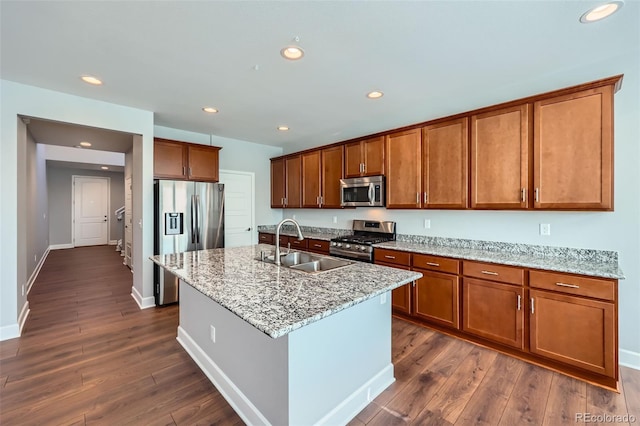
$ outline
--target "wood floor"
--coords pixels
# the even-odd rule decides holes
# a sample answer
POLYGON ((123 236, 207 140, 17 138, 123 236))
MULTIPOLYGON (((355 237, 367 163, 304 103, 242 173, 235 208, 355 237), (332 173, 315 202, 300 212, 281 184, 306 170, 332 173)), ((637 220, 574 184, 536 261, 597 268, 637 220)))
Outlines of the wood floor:
MULTIPOLYGON (((0 342, 0 425, 68 425, 99 424, 190 425, 199 424, 240 425, 241 420, 175 340, 178 317, 178 306, 141 310, 130 296, 132 276, 112 247, 90 247, 51 252, 29 296, 31 312, 21 338, 0 342)), ((621 367, 622 385, 620 394, 607 391, 544 369, 394 318, 393 356, 396 381, 352 420, 351 425, 463 425, 576 424, 576 413, 589 413, 594 416, 634 416, 636 425, 640 422, 640 371, 621 367)), ((630 424, 610 421, 606 424, 630 424)))

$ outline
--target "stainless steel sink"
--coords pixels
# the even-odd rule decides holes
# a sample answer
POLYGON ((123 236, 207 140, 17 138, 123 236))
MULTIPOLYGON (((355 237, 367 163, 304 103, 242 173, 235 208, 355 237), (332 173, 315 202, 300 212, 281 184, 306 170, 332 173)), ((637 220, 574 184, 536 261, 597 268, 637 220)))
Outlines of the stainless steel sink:
MULTIPOLYGON (((326 256, 316 255, 304 252, 291 252, 286 255, 281 256, 281 265, 293 269, 309 273, 318 273, 327 271, 351 265, 355 262, 326 256)), ((273 263, 273 256, 268 256, 263 260, 267 262, 273 263)))

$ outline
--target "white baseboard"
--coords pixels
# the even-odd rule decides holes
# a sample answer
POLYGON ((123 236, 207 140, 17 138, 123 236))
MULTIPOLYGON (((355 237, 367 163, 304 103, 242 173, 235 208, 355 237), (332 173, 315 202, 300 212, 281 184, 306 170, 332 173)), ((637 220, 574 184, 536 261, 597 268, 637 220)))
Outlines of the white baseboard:
POLYGON ((27 283, 26 294, 29 294, 30 291, 32 286, 37 278, 38 275, 50 251, 50 248, 47 248, 30 277, 27 283))
POLYGON ((245 423, 251 425, 257 424, 264 425, 270 425, 269 421, 263 415, 240 390, 186 332, 182 327, 178 327, 178 333, 177 340, 205 374, 245 423))
POLYGON ((70 244, 54 244, 49 246, 50 251, 51 250, 66 249, 74 248, 74 245, 69 243, 70 244))
MULTIPOLYGON (((270 423, 264 416, 189 335, 182 327, 178 327, 178 333, 177 340, 246 424, 254 424, 269 425, 270 423)), ((320 425, 346 424, 350 421, 365 407, 395 381, 393 374, 394 370, 393 364, 389 364, 334 408, 315 424, 320 425)))
POLYGON ((134 299, 138 305, 140 309, 145 309, 153 307, 155 307, 155 298, 153 297, 142 297, 142 296, 134 286, 132 286, 132 290, 131 295, 134 299))
POLYGON ((117 245, 117 240, 109 240, 108 243, 108 245, 117 245))
POLYGON ((640 370, 640 353, 627 350, 623 349, 619 349, 619 364, 623 366, 638 370, 640 370))
POLYGON ((18 324, 18 323, 14 324, 0 327, 0 341, 16 338, 20 336, 20 328, 18 324))
POLYGON ((29 306, 29 302, 27 299, 23 305, 23 306, 18 319, 19 329, 19 334, 21 334, 25 324, 30 312, 29 306))

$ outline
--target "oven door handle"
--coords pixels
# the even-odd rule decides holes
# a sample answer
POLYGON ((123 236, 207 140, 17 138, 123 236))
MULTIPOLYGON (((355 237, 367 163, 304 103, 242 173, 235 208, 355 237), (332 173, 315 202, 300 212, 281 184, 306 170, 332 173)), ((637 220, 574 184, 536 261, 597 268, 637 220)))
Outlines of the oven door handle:
POLYGON ((375 184, 371 183, 369 185, 368 195, 369 205, 373 206, 374 204, 374 185, 375 184))

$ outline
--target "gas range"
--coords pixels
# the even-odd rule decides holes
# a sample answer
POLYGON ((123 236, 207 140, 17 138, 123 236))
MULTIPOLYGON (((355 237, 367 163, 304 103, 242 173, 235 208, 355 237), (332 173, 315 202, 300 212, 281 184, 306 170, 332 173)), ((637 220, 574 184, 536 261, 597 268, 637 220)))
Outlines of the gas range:
POLYGON ((373 262, 373 244, 395 240, 396 235, 395 226, 395 222, 383 222, 375 221, 353 220, 353 235, 339 237, 331 240, 330 247, 330 254, 334 256, 363 261, 368 262, 373 262))

